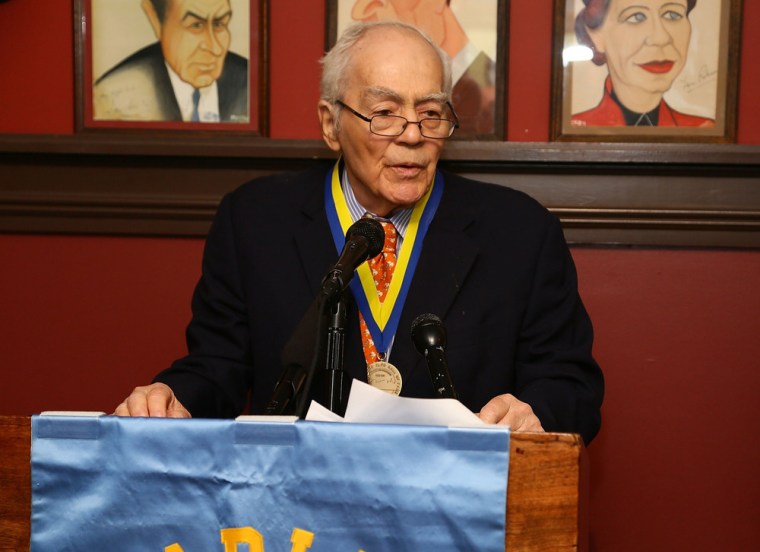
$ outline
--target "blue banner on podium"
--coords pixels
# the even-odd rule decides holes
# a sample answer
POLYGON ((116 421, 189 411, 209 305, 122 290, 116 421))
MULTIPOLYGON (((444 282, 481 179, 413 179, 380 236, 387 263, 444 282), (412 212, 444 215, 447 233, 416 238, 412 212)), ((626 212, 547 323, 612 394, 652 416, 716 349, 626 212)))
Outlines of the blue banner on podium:
POLYGON ((287 423, 68 416, 35 416, 32 420, 32 552, 58 552, 98 550, 140 552, 302 552, 455 551, 504 552, 509 433, 506 429, 306 422, 287 423))

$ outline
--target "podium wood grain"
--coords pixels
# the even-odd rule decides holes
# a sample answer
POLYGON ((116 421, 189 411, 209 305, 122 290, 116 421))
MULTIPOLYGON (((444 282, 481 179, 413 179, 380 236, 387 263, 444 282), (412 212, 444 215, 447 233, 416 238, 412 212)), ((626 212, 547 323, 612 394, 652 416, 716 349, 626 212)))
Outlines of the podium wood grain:
MULTIPOLYGON (((588 491, 586 454, 580 437, 570 434, 513 433, 511 437, 508 488, 506 550, 510 552, 586 551, 588 534, 586 521, 588 491)), ((31 501, 30 464, 31 419, 27 417, 0 416, 0 548, 0 552, 29 552, 31 501)))

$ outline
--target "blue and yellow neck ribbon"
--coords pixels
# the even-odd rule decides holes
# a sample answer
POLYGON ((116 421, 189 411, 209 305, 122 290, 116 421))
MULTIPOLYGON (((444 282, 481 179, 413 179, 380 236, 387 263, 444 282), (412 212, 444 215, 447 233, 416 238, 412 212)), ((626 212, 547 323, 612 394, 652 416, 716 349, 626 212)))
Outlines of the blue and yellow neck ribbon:
MULTIPOLYGON (((382 355, 388 351, 397 330, 402 310, 418 263, 426 233, 438 207, 443 191, 443 178, 437 170, 434 180, 430 188, 414 207, 410 221, 403 239, 403 243, 385 300, 381 303, 378 297, 372 274, 367 262, 362 263, 356 271, 358 276, 350 281, 350 288, 370 332, 378 352, 382 355)), ((338 254, 342 251, 345 241, 345 234, 353 222, 340 183, 340 161, 337 161, 332 171, 328 172, 325 182, 325 208, 331 231, 338 254)))

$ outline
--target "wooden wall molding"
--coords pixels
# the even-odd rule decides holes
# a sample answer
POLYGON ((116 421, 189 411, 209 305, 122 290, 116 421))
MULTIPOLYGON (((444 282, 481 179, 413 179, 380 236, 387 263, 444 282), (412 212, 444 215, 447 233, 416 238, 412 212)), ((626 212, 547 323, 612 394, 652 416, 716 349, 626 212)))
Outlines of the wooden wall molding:
MULTIPOLYGON (((267 174, 306 167, 316 160, 332 158, 332 154, 319 140, 280 140, 236 135, 148 133, 91 133, 68 136, 0 135, 0 232, 204 237, 221 195, 247 180, 267 174)), ((443 152, 442 167, 460 174, 526 191, 561 217, 569 241, 577 244, 706 247, 760 248, 760 146, 711 144, 527 143, 451 141, 443 152)))

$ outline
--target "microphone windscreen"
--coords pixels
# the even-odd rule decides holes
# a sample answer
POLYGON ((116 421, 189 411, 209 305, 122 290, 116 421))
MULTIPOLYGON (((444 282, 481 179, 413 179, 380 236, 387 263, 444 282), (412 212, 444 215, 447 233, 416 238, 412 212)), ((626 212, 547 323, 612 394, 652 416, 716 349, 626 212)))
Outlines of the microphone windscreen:
POLYGON ((346 233, 346 242, 357 236, 362 236, 366 238, 369 244, 368 258, 372 258, 378 255, 382 250, 385 239, 385 233, 382 226, 376 219, 365 217, 358 220, 350 227, 346 233))
POLYGON ((422 314, 415 318, 411 325, 411 334, 413 342, 418 352, 424 355, 426 350, 430 347, 438 347, 445 348, 446 344, 446 331, 440 318, 433 313, 422 314))

